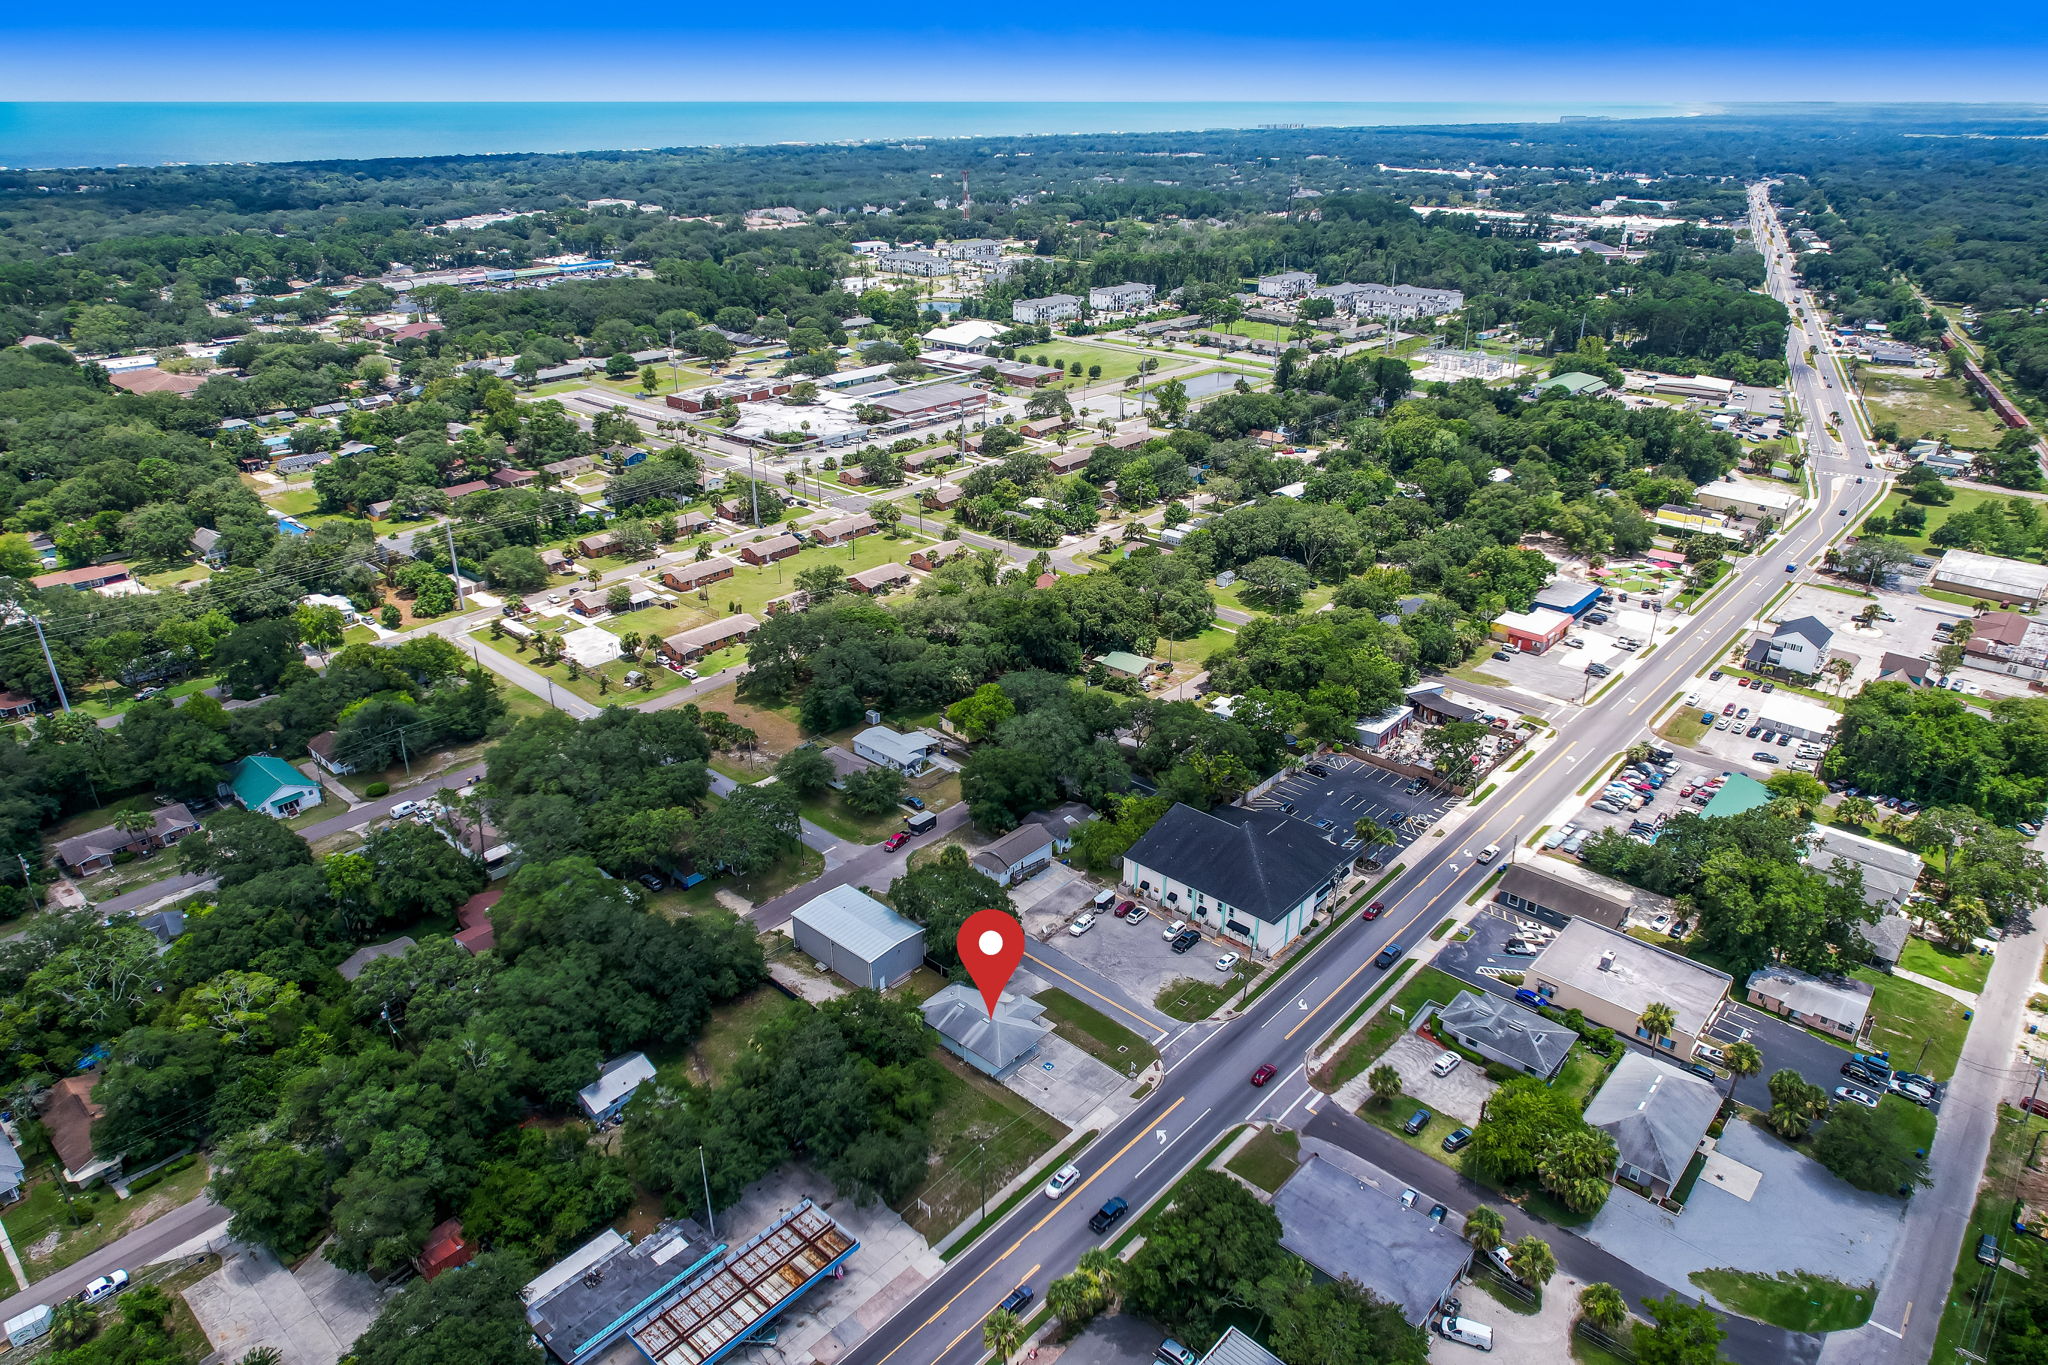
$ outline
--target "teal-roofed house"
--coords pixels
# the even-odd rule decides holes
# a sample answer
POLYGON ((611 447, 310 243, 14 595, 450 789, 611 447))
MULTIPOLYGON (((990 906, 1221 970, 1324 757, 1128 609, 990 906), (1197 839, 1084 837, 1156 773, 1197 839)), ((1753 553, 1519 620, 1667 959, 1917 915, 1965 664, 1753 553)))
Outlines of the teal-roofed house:
POLYGON ((1134 678, 1142 677, 1152 671, 1156 665, 1153 661, 1127 651, 1111 651, 1101 655, 1099 661, 1108 672, 1134 678))
POLYGON ((1768 804, 1773 798, 1769 790, 1761 783, 1743 774, 1730 774, 1722 787, 1702 810, 1701 815, 1712 818, 1735 815, 1768 804))
POLYGON ((1598 377, 1580 372, 1570 372, 1535 381, 1532 392, 1538 394, 1554 389, 1562 390, 1571 396, 1596 396, 1608 392, 1610 387, 1606 381, 1598 377))
POLYGON ((294 816, 304 810, 321 803, 323 794, 320 785, 278 757, 260 754, 246 757, 235 764, 230 773, 229 784, 235 799, 247 810, 282 819, 294 816))

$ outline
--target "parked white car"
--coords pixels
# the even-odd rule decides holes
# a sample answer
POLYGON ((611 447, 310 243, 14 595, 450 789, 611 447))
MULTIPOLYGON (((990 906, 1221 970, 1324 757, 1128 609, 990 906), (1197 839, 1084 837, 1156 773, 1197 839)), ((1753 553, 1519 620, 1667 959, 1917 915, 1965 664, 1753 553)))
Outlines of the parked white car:
POLYGON ((1089 912, 1081 915, 1070 925, 1068 931, 1071 936, 1080 937, 1093 927, 1096 922, 1095 913, 1089 912))

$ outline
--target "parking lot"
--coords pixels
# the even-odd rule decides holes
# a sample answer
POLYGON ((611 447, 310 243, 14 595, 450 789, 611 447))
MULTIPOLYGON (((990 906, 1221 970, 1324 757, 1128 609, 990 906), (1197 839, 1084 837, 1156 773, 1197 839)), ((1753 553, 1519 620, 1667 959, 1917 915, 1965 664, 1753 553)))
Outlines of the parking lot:
POLYGON ((1505 993, 1512 991, 1497 980, 1496 973, 1526 971, 1532 958, 1530 953, 1508 953, 1506 943, 1525 934, 1523 927, 1498 904, 1491 903, 1468 923, 1469 936, 1462 941, 1454 939, 1443 946, 1432 965, 1484 989, 1505 993))
MULTIPOLYGON (((1574 832, 1592 835, 1611 827, 1626 833, 1637 820, 1658 823, 1660 818, 1686 812, 1697 812, 1701 805, 1680 794, 1693 787, 1695 795, 1709 781, 1722 775, 1728 769, 1708 765, 1689 753, 1673 749, 1675 774, 1665 777, 1662 788, 1636 793, 1646 798, 1641 809, 1617 814, 1592 808, 1593 803, 1600 799, 1611 776, 1587 792, 1585 803, 1567 822, 1574 832)), ((1566 827, 1561 826, 1545 837, 1545 845, 1566 827)), ((1569 837, 1557 846, 1561 852, 1569 837)))
POLYGON ((1643 605, 1635 593, 1628 603, 1601 604, 1596 610, 1609 618, 1603 623, 1590 623, 1583 618, 1571 627, 1566 639, 1542 654, 1526 654, 1495 644, 1485 659, 1474 664, 1481 672, 1501 678, 1505 683, 1563 701, 1575 702, 1626 669, 1655 638, 1657 614, 1643 605), (1611 671, 1605 676, 1588 675, 1587 668, 1596 663, 1611 671), (1640 648, 1626 649, 1619 643, 1626 638, 1640 642, 1640 648), (1492 656, 1507 653, 1505 660, 1492 656))
MULTIPOLYGON (((1079 964, 1108 986, 1103 993, 1154 1021, 1160 1018, 1154 1006, 1162 989, 1176 980, 1222 981, 1225 975, 1216 969, 1215 962, 1223 953, 1244 953, 1244 946, 1207 936, 1181 955, 1173 953, 1164 930, 1175 921, 1148 911, 1137 925, 1104 910, 1090 929, 1076 938, 1063 928, 1042 939, 1048 960, 1056 967, 1062 959, 1079 964)), ((1112 1011, 1120 1024, 1138 1028, 1130 1016, 1112 1011)), ((1054 979, 1048 983, 1073 993, 1071 984, 1054 979)), ((1070 908, 1065 921, 1070 925, 1078 916, 1078 908, 1070 908)), ((1097 1009, 1104 1008, 1103 1000, 1082 998, 1097 1009)), ((1034 946, 1026 951, 1036 958, 1042 950, 1034 946)))
MULTIPOLYGON (((1429 827, 1456 799, 1426 786, 1411 792, 1416 783, 1404 776, 1341 754, 1318 758, 1315 762, 1331 774, 1324 779, 1299 768, 1267 792, 1247 803, 1255 809, 1276 809, 1304 822, 1349 834, 1363 817, 1404 834, 1403 845, 1429 827)), ((1390 860, 1384 847, 1373 852, 1383 862, 1390 860)))

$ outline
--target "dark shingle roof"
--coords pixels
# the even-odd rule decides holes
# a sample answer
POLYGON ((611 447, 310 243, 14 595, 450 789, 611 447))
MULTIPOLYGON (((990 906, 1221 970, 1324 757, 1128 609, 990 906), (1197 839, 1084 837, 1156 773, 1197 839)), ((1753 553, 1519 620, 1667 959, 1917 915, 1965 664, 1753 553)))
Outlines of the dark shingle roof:
POLYGON ((1307 824, 1268 813, 1225 807, 1205 813, 1177 803, 1127 853, 1131 861, 1199 890, 1214 899, 1268 922, 1276 922, 1319 886, 1335 877, 1354 855, 1351 849, 1334 844, 1307 824))

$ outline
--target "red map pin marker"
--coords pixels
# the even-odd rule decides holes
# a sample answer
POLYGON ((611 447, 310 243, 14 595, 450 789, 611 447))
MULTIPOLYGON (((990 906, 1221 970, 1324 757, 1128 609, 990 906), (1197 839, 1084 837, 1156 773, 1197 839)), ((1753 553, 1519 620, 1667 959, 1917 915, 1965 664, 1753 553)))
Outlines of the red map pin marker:
POLYGON ((957 940, 957 950, 963 964, 978 988, 992 1019, 1000 996, 1023 958, 1025 938, 1021 924, 1013 915, 994 909, 983 909, 968 917, 960 929, 957 940))

